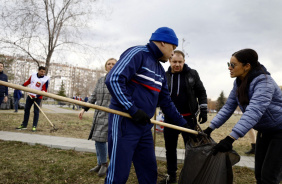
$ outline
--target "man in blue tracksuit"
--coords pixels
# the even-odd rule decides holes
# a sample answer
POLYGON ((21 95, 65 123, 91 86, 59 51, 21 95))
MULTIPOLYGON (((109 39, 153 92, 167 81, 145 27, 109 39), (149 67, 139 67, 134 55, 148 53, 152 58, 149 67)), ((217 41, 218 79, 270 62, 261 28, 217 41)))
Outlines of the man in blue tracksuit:
POLYGON ((150 122, 150 118, 152 118, 158 104, 160 106, 164 114, 174 120, 174 124, 181 126, 187 127, 187 123, 177 110, 171 100, 166 81, 165 72, 160 62, 166 62, 173 54, 175 49, 178 45, 178 39, 175 33, 172 29, 165 27, 161 27, 152 34, 150 41, 146 46, 139 46, 131 47, 122 54, 119 60, 108 74, 105 82, 112 96, 110 108, 129 113, 133 119, 123 117, 115 114, 109 114, 108 146, 110 161, 105 182, 107 184, 125 184, 129 175, 131 164, 133 161, 139 184, 153 184, 157 182, 157 167, 151 130, 153 126, 150 122))

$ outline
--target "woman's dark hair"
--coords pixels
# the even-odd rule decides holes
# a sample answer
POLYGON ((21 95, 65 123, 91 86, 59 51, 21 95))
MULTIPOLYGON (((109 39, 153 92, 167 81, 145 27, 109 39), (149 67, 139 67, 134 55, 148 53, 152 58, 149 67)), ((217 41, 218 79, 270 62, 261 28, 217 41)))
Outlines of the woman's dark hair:
POLYGON ((243 64, 243 66, 249 63, 251 65, 251 69, 250 70, 243 80, 241 82, 240 86, 238 86, 237 91, 238 99, 241 105, 248 105, 249 103, 248 91, 250 82, 247 81, 249 81, 248 79, 252 71, 261 69, 261 66, 259 62, 258 61, 258 55, 256 51, 252 49, 242 49, 232 54, 239 62, 243 64))

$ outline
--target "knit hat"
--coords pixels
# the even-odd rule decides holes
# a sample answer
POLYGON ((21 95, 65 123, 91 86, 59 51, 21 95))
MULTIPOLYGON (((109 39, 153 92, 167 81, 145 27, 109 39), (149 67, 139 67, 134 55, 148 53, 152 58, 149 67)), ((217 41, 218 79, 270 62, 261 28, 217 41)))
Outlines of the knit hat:
POLYGON ((178 39, 175 33, 171 28, 165 27, 161 27, 159 28, 153 33, 152 34, 151 39, 150 37, 150 41, 159 41, 168 43, 178 46, 178 39))

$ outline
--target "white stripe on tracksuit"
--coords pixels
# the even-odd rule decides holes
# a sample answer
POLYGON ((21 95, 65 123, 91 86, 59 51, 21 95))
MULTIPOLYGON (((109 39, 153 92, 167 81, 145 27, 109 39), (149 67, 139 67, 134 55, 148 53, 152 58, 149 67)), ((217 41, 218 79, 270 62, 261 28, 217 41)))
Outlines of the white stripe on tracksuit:
POLYGON ((107 179, 106 183, 108 184, 112 184, 113 182, 115 170, 116 154, 117 145, 118 133, 118 129, 119 115, 114 114, 113 116, 112 133, 113 144, 112 147, 112 152, 109 166, 108 170, 107 179))
POLYGON ((134 55, 140 51, 148 51, 146 47, 137 47, 133 49, 132 49, 123 59, 119 61, 121 63, 115 70, 111 75, 110 84, 115 95, 119 101, 126 109, 126 110, 130 109, 133 104, 129 101, 123 93, 119 85, 118 80, 119 76, 125 67, 131 60, 134 55))

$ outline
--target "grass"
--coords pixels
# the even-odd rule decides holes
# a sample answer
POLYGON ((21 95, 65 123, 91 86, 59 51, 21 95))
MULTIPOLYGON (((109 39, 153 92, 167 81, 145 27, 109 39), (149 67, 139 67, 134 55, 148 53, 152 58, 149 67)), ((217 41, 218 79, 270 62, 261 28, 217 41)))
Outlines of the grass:
MULTIPOLYGON (((15 142, 10 142, 0 141, 0 147, 1 151, 0 158, 0 183, 103 183, 103 179, 99 178, 98 176, 88 172, 88 170, 96 165, 96 158, 95 154, 78 152, 67 150, 52 149, 39 145, 31 146, 23 143, 15 142)), ((78 119, 79 110, 74 114, 54 114, 46 112, 47 116, 56 126, 59 130, 55 132, 50 132, 52 128, 44 116, 40 114, 37 134, 87 139, 92 125, 93 111, 84 114, 83 120, 78 119)), ((23 117, 23 113, 5 113, 5 111, 0 111, 0 131, 11 131, 18 132, 15 128, 21 124, 23 117)), ((233 167, 234 179, 234 183, 255 183, 254 172, 246 168, 233 167)), ((228 135, 236 122, 240 119, 240 115, 234 115, 229 119, 227 123, 220 128, 212 133, 212 137, 217 141, 228 135)), ((241 155, 250 148, 250 144, 248 138, 242 138, 234 143, 234 149, 241 155)), ((166 163, 158 160, 158 165, 159 181, 166 173, 166 163)), ((156 146, 164 147, 163 134, 157 132, 156 139, 156 146)), ((134 168, 132 167, 128 183, 138 183, 134 168)), ((20 132, 27 133, 31 133, 33 113, 31 113, 28 129, 20 132)), ((208 115, 208 122, 200 126, 204 129, 207 127, 214 114, 208 115)), ((182 139, 179 139, 178 148, 184 148, 182 139)), ((183 165, 179 164, 179 173, 183 165)))
MULTIPOLYGON (((90 153, 78 152, 71 150, 65 150, 50 148, 40 145, 36 145, 32 146, 24 143, 18 142, 0 141, 1 152, 0 157, 0 183, 50 183, 54 184, 61 183, 91 183, 100 184, 104 183, 104 178, 100 178, 96 174, 88 172, 90 171, 88 170, 97 164, 95 154, 90 153)), ((246 168, 235 167, 233 168, 234 178, 234 184, 255 183, 253 171, 246 168)), ((166 172, 166 167, 165 162, 158 161, 158 182, 162 179, 166 172)), ((136 176, 133 165, 127 183, 134 184, 138 183, 136 176)), ((178 175, 183 165, 179 163, 178 168, 178 175)))

